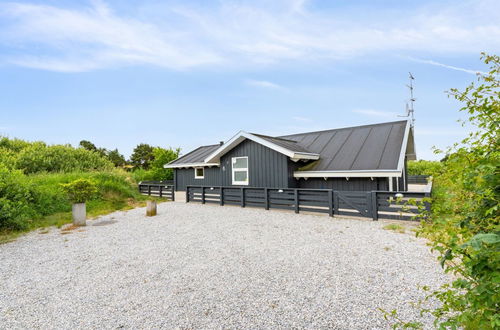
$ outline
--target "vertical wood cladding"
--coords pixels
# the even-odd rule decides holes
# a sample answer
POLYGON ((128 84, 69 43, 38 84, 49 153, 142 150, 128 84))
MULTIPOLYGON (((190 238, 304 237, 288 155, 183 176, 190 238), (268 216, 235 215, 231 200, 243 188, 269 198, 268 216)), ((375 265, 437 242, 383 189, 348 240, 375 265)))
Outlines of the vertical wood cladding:
POLYGON ((232 170, 231 157, 248 157, 249 184, 245 186, 252 187, 288 188, 288 158, 284 155, 250 140, 245 140, 226 154, 221 157, 221 180, 223 186, 233 186, 232 181, 232 170))

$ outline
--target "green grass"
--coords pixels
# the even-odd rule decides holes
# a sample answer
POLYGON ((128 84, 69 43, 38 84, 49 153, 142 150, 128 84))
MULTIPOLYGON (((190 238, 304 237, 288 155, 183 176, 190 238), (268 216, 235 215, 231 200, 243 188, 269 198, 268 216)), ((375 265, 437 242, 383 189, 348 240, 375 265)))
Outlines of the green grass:
POLYGON ((394 224, 389 224, 383 227, 383 229, 389 230, 401 233, 405 233, 406 229, 406 227, 404 226, 398 225, 400 224, 396 224, 392 223, 394 224))
POLYGON ((25 185, 25 191, 29 193, 30 198, 19 200, 23 207, 24 213, 20 212, 15 213, 16 218, 12 219, 12 226, 0 226, 0 243, 10 242, 22 234, 40 228, 54 226, 58 227, 71 222, 71 203, 62 190, 60 184, 69 182, 80 178, 91 179, 96 182, 99 194, 96 198, 87 202, 87 215, 89 219, 119 210, 127 210, 145 205, 145 200, 152 198, 139 194, 135 181, 125 171, 115 170, 114 171, 100 172, 54 173, 47 173, 25 176, 16 181, 16 185, 25 185))

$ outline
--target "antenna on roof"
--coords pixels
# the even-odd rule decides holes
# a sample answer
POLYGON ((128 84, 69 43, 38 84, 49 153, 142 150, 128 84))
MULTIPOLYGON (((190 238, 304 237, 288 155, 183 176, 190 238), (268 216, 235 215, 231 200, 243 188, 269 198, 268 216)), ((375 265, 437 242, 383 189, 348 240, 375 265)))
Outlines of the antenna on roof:
POLYGON ((408 87, 410 94, 410 98, 406 103, 406 115, 398 117, 409 117, 411 120, 411 127, 414 127, 415 120, 414 115, 414 103, 416 100, 413 95, 413 88, 414 90, 413 84, 413 80, 415 80, 415 79, 410 71, 409 74, 409 79, 410 81, 408 85, 405 85, 408 87))

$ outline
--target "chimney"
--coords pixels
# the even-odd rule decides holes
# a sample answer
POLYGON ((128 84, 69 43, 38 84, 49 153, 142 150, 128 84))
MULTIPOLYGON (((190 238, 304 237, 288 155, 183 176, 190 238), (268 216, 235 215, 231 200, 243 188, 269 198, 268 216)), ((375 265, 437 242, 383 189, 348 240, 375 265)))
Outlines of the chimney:
POLYGON ((224 143, 224 141, 221 141, 219 143, 221 147, 224 143))

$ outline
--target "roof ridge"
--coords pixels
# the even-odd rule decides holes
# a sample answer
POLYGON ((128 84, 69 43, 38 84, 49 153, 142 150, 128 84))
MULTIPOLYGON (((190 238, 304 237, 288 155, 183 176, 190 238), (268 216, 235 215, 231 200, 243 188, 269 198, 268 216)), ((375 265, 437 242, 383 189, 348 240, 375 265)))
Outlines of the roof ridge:
POLYGON ((300 135, 316 133, 321 133, 335 131, 347 129, 370 127, 382 125, 392 124, 404 122, 407 122, 407 120, 400 120, 396 121, 386 122, 371 124, 362 125, 345 127, 330 129, 315 131, 299 133, 285 135, 279 136, 279 138, 283 138, 300 135))

